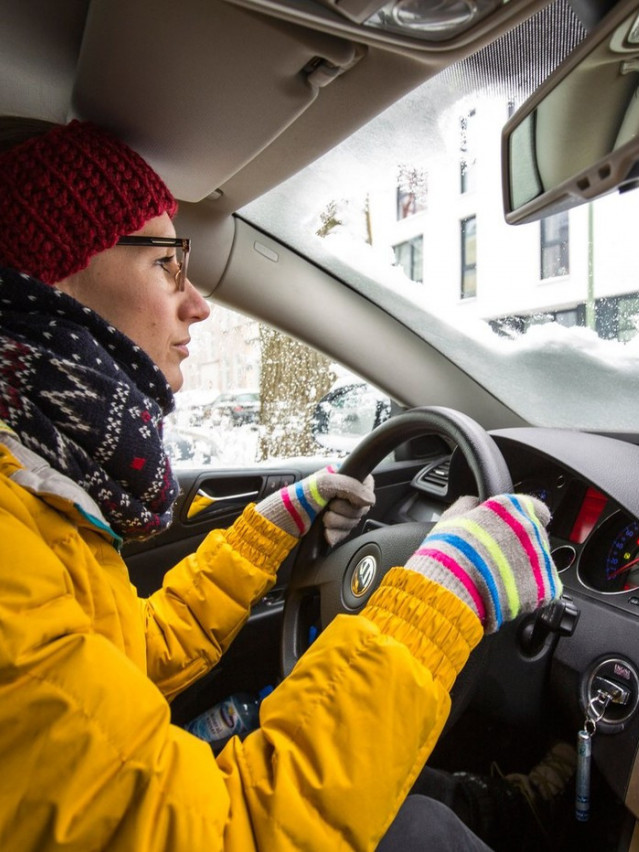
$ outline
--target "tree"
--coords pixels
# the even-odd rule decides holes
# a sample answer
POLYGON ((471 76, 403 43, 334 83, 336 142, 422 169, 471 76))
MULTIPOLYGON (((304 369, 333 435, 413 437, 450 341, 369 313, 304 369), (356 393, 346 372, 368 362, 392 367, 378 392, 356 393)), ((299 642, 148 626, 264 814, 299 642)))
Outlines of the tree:
POLYGON ((344 224, 339 217, 337 208, 338 206, 336 201, 330 201, 320 215, 320 220, 321 224, 316 233, 319 237, 326 237, 334 227, 344 224))
POLYGON ((405 164, 399 164, 397 174, 398 196, 398 218, 402 219, 426 209, 428 185, 427 176, 423 169, 405 164))
MULTIPOLYGON (((336 377, 332 362, 325 356, 305 345, 267 326, 260 326, 261 371, 260 387, 261 403, 260 422, 262 427, 257 459, 313 455, 321 449, 314 440, 312 432, 312 420, 316 404, 330 389, 336 377)), ((336 228, 343 225, 349 213, 336 201, 330 201, 319 215, 320 224, 315 234, 325 238, 336 228)), ((367 240, 370 244, 370 223, 367 197, 363 217, 367 240)))
POLYGON ((307 346, 267 326, 260 325, 261 377, 260 383, 261 409, 260 415, 261 431, 258 459, 298 456, 309 456, 317 453, 319 448, 314 439, 311 430, 313 413, 317 403, 328 391, 335 380, 335 375, 330 359, 307 346))

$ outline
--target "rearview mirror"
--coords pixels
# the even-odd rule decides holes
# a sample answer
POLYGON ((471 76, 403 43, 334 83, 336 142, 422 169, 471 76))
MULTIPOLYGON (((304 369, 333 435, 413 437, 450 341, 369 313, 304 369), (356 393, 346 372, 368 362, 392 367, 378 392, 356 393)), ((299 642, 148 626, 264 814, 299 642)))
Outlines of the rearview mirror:
POLYGON ((639 8, 637 0, 621 0, 599 25, 514 115, 505 126, 502 137, 503 188, 505 219, 512 224, 530 222, 579 205, 616 189, 623 191, 639 186, 639 8))

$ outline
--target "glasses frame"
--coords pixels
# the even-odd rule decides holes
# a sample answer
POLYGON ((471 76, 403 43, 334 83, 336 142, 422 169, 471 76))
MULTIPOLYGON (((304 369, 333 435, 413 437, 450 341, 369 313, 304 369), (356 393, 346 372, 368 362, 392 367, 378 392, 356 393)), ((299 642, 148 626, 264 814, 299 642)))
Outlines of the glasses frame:
POLYGON ((191 244, 190 238, 178 238, 143 236, 126 236, 118 239, 116 245, 121 246, 156 247, 168 247, 181 248, 183 253, 183 261, 178 261, 179 268, 175 276, 176 285, 179 292, 183 292, 186 285, 188 261, 191 244))

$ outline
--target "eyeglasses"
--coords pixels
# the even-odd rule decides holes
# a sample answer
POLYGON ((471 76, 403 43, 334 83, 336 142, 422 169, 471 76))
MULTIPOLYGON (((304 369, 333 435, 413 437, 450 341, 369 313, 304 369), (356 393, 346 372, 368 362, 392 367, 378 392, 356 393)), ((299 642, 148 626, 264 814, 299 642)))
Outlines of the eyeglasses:
POLYGON ((121 238, 117 241, 117 245, 126 246, 171 247, 176 248, 175 263, 177 268, 174 274, 175 283, 178 291, 184 291, 187 275, 188 258, 190 250, 191 242, 190 238, 175 238, 143 236, 127 236, 121 238))

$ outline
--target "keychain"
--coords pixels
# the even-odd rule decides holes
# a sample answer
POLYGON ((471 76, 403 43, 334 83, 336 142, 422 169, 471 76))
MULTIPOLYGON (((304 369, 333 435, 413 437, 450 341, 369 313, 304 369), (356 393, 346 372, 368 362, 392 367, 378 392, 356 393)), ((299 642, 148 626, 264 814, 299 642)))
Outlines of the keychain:
POLYGON ((590 782, 592 747, 591 741, 596 731, 598 722, 602 719, 612 696, 600 689, 596 696, 592 698, 587 708, 583 729, 578 732, 577 739, 577 758, 575 804, 575 816, 578 821, 583 822, 588 821, 590 813, 590 782))

